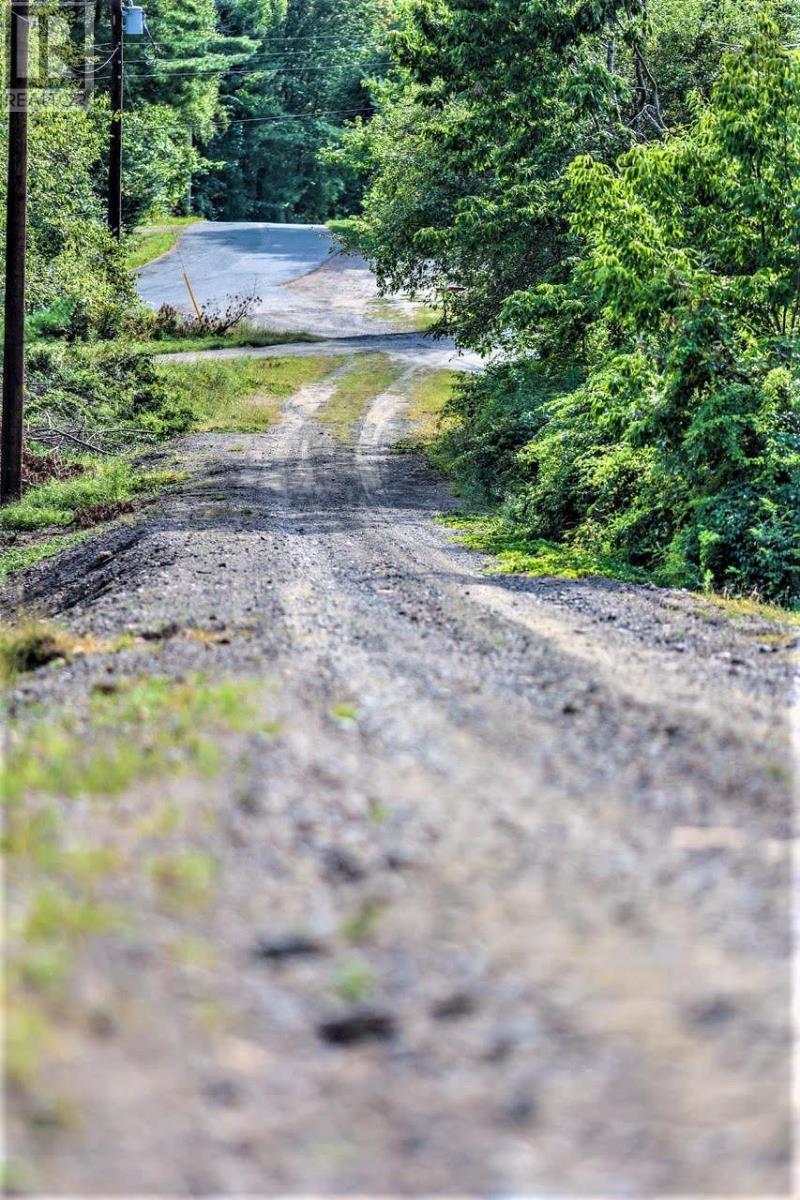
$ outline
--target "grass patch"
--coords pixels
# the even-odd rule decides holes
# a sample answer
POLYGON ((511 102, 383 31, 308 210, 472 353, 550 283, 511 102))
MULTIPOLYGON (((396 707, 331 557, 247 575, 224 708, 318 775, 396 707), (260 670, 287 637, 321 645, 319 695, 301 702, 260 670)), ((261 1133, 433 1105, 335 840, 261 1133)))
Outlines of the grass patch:
POLYGON ((414 305, 414 329, 419 332, 424 332, 431 328, 442 318, 443 314, 441 309, 432 305, 422 303, 414 305))
POLYGON ((91 636, 79 637, 58 626, 34 616, 28 616, 13 624, 0 624, 0 683, 11 684, 18 675, 37 670, 56 662, 70 662, 79 656, 92 654, 111 653, 132 648, 135 643, 133 635, 125 633, 107 641, 101 641, 91 636))
POLYGON ((750 619, 763 620, 796 626, 800 626, 800 613, 797 609, 789 610, 776 605, 763 602, 756 597, 728 597, 716 594, 702 593, 697 595, 697 599, 708 603, 721 610, 730 619, 750 619))
POLYGON ((386 354, 374 355, 370 354, 357 359, 340 380, 333 396, 318 410, 317 417, 330 431, 336 440, 345 444, 352 444, 355 426, 362 420, 369 402, 388 389, 407 368, 386 354))
MULTIPOLYGON (((304 332, 278 331, 259 328, 243 322, 238 327, 223 335, 213 335, 174 337, 170 336, 136 339, 124 342, 127 354, 167 355, 225 349, 267 348, 286 344, 301 343, 310 344, 327 340, 320 336, 304 332)), ((38 335, 34 332, 26 339, 29 348, 44 347, 61 344, 58 337, 51 335, 38 335)), ((99 350, 120 346, 119 340, 99 340, 92 345, 99 350)))
POLYGON ((458 373, 447 369, 438 369, 417 377, 414 382, 409 401, 408 417, 414 426, 417 438, 424 443, 430 443, 438 431, 443 411, 451 397, 456 383, 459 377, 458 373))
POLYGON ((151 354, 165 354, 190 353, 221 349, 252 348, 266 348, 279 345, 295 343, 313 343, 326 340, 319 336, 303 332, 265 330, 245 323, 224 335, 219 335, 176 337, 164 337, 135 343, 132 349, 151 354))
POLYGON ((370 313, 375 319, 391 323, 396 327, 408 324, 411 318, 411 314, 396 302, 385 297, 377 297, 369 302, 368 308, 370 313))
POLYGON ((5 800, 12 805, 30 795, 69 797, 97 795, 112 797, 123 792, 132 784, 187 765, 202 773, 219 768, 219 750, 206 733, 221 728, 246 731, 256 727, 255 713, 246 688, 234 683, 211 685, 198 676, 180 684, 157 676, 120 685, 117 691, 92 694, 85 719, 69 714, 9 730, 5 800))
POLYGON ((88 530, 79 532, 58 535, 41 540, 37 540, 10 547, 0 552, 0 581, 10 575, 53 557, 85 540, 90 535, 88 530))
POLYGON ((301 387, 318 381, 337 367, 342 360, 336 357, 316 356, 291 358, 246 358, 207 360, 195 363, 166 364, 161 368, 167 381, 179 386, 184 399, 195 413, 197 429, 207 432, 257 432, 267 429, 278 419, 281 401, 290 396, 301 387))
POLYGON ((173 249, 182 233, 189 226, 200 223, 200 217, 167 217, 163 224, 159 223, 137 229, 132 235, 126 258, 126 262, 129 270, 136 270, 159 258, 173 249))
POLYGON ((134 499, 153 494, 177 479, 176 472, 139 470, 129 458, 119 457, 103 459, 89 458, 83 460, 85 470, 78 476, 63 480, 55 479, 27 491, 21 500, 0 510, 0 530, 27 532, 79 524, 94 524, 127 510, 134 499))
MULTIPOLYGON (((516 573, 542 577, 554 577, 574 580, 591 577, 603 577, 631 583, 658 582, 645 572, 629 564, 567 546, 528 537, 525 532, 496 516, 476 514, 458 515, 448 514, 438 518, 438 522, 456 531, 458 542, 468 548, 492 555, 497 561, 486 573, 516 573)), ((694 599, 714 606, 731 619, 755 619, 800 627, 800 611, 787 609, 763 602, 756 597, 727 597, 714 593, 694 593, 694 599)))
POLYGON ((406 328, 410 326, 415 331, 424 332, 433 326, 441 316, 440 311, 430 305, 413 303, 408 305, 404 305, 385 297, 380 297, 370 301, 369 308, 370 312, 376 319, 390 322, 397 328, 406 328))
POLYGON ((645 582, 648 576, 630 565, 567 546, 529 537, 526 533, 498 517, 487 515, 448 515, 439 518, 441 523, 457 532, 459 543, 471 549, 490 554, 498 560, 487 573, 516 573, 572 579, 580 579, 594 576, 612 578, 627 582, 645 582))
POLYGON ((75 642, 67 633, 47 623, 34 618, 28 618, 14 625, 0 625, 0 681, 7 682, 24 672, 35 670, 52 662, 66 659, 71 655, 75 642))

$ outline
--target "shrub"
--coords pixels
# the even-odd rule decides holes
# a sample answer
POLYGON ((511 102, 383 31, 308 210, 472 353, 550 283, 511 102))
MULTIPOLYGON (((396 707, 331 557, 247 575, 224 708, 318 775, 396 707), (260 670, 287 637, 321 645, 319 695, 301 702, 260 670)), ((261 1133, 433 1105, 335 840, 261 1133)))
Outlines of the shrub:
POLYGON ((107 448, 127 448, 138 443, 184 432, 192 425, 192 411, 176 387, 165 382, 151 356, 118 342, 111 344, 45 344, 34 347, 28 352, 29 428, 31 438, 43 443, 74 447, 84 441, 107 448))
POLYGON ((228 296, 223 305, 207 304, 201 307, 199 315, 184 313, 172 305, 164 304, 156 313, 151 326, 151 334, 154 339, 166 339, 200 337, 222 337, 247 320, 260 302, 260 298, 253 293, 228 296))
POLYGON ((641 566, 664 583, 750 593, 787 604, 800 603, 800 206, 800 55, 783 49, 776 30, 766 21, 748 47, 727 59, 710 101, 686 134, 636 148, 621 156, 615 170, 584 156, 569 171, 573 231, 584 240, 570 283, 534 293, 530 308, 574 314, 569 296, 581 297, 592 326, 585 331, 582 381, 558 379, 554 365, 564 354, 556 333, 541 349, 541 360, 494 367, 456 401, 458 428, 443 437, 442 453, 489 499, 505 498, 506 510, 533 537, 552 539, 641 566))

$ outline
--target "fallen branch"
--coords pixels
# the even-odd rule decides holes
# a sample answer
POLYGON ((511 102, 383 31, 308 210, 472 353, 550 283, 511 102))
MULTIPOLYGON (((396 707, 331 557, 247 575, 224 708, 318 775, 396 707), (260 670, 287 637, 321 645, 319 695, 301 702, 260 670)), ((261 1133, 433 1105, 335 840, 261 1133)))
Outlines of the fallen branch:
POLYGON ((29 436, 35 440, 42 441, 54 438, 63 438, 93 453, 104 455, 112 455, 114 452, 88 442, 67 431, 50 426, 44 429, 29 429, 29 436))

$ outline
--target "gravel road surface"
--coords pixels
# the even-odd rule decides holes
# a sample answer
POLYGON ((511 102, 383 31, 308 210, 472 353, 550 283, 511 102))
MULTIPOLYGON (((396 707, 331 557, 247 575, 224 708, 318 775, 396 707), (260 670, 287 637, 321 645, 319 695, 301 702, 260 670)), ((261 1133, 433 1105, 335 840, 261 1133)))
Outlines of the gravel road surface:
POLYGON ((343 354, 386 353, 411 367, 415 365, 429 370, 446 369, 471 373, 481 369, 484 360, 474 352, 457 350, 450 339, 434 339, 422 333, 387 333, 336 338, 312 342, 285 343, 277 347, 235 348, 210 351, 173 353, 158 356, 157 361, 166 363, 197 362, 205 359, 274 358, 277 352, 282 357, 315 357, 319 355, 339 356, 343 354))
MULTIPOLYGON (((485 575, 485 559, 458 546, 432 517, 454 502, 421 460, 391 448, 407 434, 407 390, 423 363, 416 362, 370 407, 346 443, 316 418, 337 383, 334 375, 296 394, 269 433, 192 436, 178 446, 189 476, 181 489, 138 517, 25 574, 23 597, 79 632, 102 639, 129 631, 143 640, 28 677, 15 692, 15 710, 81 704, 93 687, 146 673, 252 680, 274 732, 223 735, 221 776, 174 778, 114 801, 113 812, 139 811, 166 794, 181 815, 175 836, 213 856, 217 872, 210 904, 177 914, 163 909, 135 870, 114 879, 115 898, 139 919, 126 936, 101 936, 83 958, 47 1068, 47 1086, 76 1116, 54 1130, 22 1107, 12 1128, 12 1151, 36 1165, 37 1187, 49 1194, 267 1195, 789 1196, 791 1190, 790 875, 793 820, 788 711, 796 642, 792 632, 754 615, 730 619, 714 605, 683 594, 598 581, 536 580, 485 575)), ((79 805, 65 810, 77 833, 114 815, 79 805)))

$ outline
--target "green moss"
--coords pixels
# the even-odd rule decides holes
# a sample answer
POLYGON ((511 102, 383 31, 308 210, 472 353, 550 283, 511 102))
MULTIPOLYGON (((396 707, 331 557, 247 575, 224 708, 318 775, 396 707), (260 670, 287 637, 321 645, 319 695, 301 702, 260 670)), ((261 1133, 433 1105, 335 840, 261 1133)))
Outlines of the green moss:
POLYGON ((337 441, 346 444, 352 443, 356 426, 362 420, 370 402, 390 387, 407 368, 385 354, 369 354, 358 358, 341 378, 333 395, 317 412, 317 417, 330 431, 337 441))
POLYGON ((205 360, 193 363, 171 363, 163 365, 161 369, 167 380, 180 388, 184 399, 195 414, 196 427, 203 431, 238 432, 258 432, 269 428, 279 418, 280 401, 290 396, 301 387, 316 382, 340 365, 341 359, 327 355, 291 358, 251 357, 205 360))

